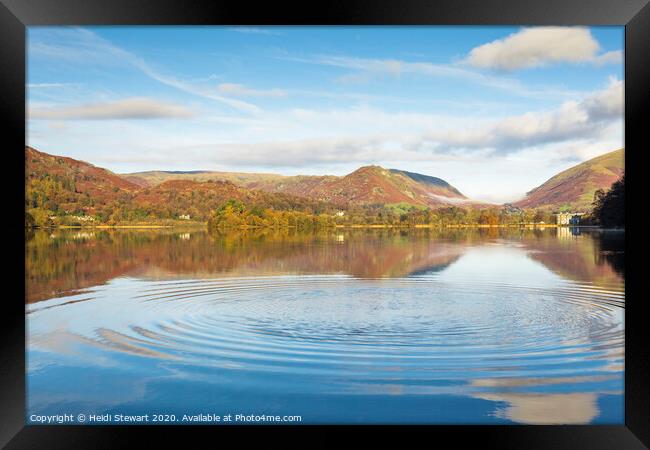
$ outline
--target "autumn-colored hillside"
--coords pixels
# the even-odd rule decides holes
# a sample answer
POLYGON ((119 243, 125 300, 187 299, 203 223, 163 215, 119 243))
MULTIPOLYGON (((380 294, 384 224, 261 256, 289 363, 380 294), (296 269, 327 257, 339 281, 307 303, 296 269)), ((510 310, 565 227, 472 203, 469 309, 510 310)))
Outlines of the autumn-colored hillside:
POLYGON ((212 212, 225 202, 232 199, 241 201, 253 208, 298 211, 316 214, 326 211, 334 213, 336 208, 318 201, 283 193, 270 193, 238 186, 228 181, 200 182, 185 180, 170 180, 151 187, 132 182, 107 170, 71 158, 51 155, 26 147, 25 151, 26 171, 26 186, 25 209, 36 225, 60 224, 69 225, 88 223, 112 223, 187 218, 202 221, 207 220, 212 212))
POLYGON ((121 190, 131 191, 139 189, 137 185, 106 169, 100 168, 86 162, 67 157, 51 155, 37 150, 31 147, 25 147, 26 176, 31 179, 49 177, 74 182, 73 191, 83 194, 87 193, 93 196, 100 196, 110 198, 115 197, 114 192, 121 190))
POLYGON ((228 200, 237 200, 244 203, 252 208, 265 209, 309 211, 315 213, 327 211, 335 212, 332 206, 305 198, 282 193, 275 194, 253 189, 248 189, 234 184, 228 181, 212 181, 200 182, 181 179, 166 181, 156 186, 141 188, 134 196, 131 202, 137 208, 160 217, 172 217, 176 214, 188 215, 202 220, 207 219, 209 213, 215 210, 228 200))
POLYGON ((30 147, 25 147, 26 209, 38 209, 50 211, 58 210, 69 213, 94 214, 103 207, 109 204, 122 201, 128 201, 132 194, 139 189, 137 185, 107 170, 85 162, 66 157, 46 154, 30 147))
POLYGON ((388 170, 378 166, 365 166, 343 177, 317 184, 308 195, 313 198, 340 203, 350 202, 364 204, 371 204, 375 203, 388 205, 393 204, 405 203, 425 207, 433 207, 448 204, 453 204, 466 199, 463 195, 449 185, 435 185, 421 182, 400 171, 388 170))
POLYGON ((515 203, 516 206, 523 208, 541 208, 557 210, 564 209, 574 211, 581 211, 586 212, 590 210, 596 190, 601 189, 608 190, 614 181, 620 178, 624 171, 624 148, 597 157, 570 168, 554 176, 544 183, 527 193, 525 198, 515 203))
POLYGON ((377 166, 364 166, 345 176, 286 176, 270 174, 255 174, 199 171, 185 172, 143 172, 123 175, 128 179, 143 185, 156 185, 169 180, 225 180, 250 189, 257 189, 274 193, 283 193, 331 203, 345 208, 349 205, 380 204, 384 205, 404 204, 422 207, 436 207, 470 202, 455 188, 443 180, 425 175, 393 169, 387 169, 377 166))

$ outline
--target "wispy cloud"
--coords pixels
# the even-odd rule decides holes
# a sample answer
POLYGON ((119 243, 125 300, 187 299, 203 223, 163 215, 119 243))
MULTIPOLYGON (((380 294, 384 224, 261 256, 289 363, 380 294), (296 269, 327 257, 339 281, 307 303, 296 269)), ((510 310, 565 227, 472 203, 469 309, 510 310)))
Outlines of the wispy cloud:
POLYGON ((219 94, 218 89, 177 78, 153 67, 142 58, 113 44, 89 30, 81 28, 73 28, 73 29, 57 31, 55 43, 35 41, 30 43, 30 52, 36 55, 45 56, 59 60, 87 63, 108 64, 123 64, 137 69, 142 73, 152 79, 166 85, 188 93, 222 103, 239 110, 249 113, 257 113, 261 111, 259 107, 251 103, 229 98, 219 94))
POLYGON ((270 35, 279 36, 285 34, 277 30, 269 27, 234 27, 229 30, 239 33, 250 34, 255 34, 270 35))
POLYGON ((146 75, 159 82, 166 85, 194 95, 220 102, 238 110, 254 114, 261 112, 259 107, 251 103, 240 100, 229 98, 219 94, 217 89, 212 88, 178 79, 172 76, 165 75, 151 68, 148 64, 141 60, 135 60, 134 64, 142 70, 146 75))
MULTIPOLYGON (((302 169, 313 167, 337 166, 353 164, 357 166, 377 161, 395 159, 395 150, 379 137, 342 137, 340 138, 322 138, 250 143, 234 143, 222 142, 197 145, 179 145, 165 158, 160 159, 168 164, 193 161, 194 165, 215 167, 220 166, 247 168, 265 166, 280 170, 289 168, 302 169)), ((102 161, 109 163, 126 163, 151 161, 151 155, 118 154, 102 156, 102 161)), ((400 156, 408 160, 426 160, 426 155, 413 153, 400 156)))
POLYGON ((217 91, 226 96, 244 96, 267 97, 283 97, 287 95, 287 91, 280 89, 255 89, 247 87, 241 84, 229 83, 222 83, 217 86, 217 91))
POLYGON ((394 59, 374 59, 335 55, 320 55, 308 57, 302 57, 283 55, 277 58, 291 61, 330 66, 353 70, 354 72, 342 75, 338 80, 345 83, 356 83, 368 81, 372 76, 385 75, 396 77, 411 74, 433 77, 441 77, 463 81, 504 91, 519 96, 532 98, 569 97, 578 94, 574 91, 549 87, 528 87, 516 79, 503 76, 492 75, 469 69, 462 64, 438 64, 427 62, 416 62, 394 59))
POLYGON ((188 109, 182 106, 163 102, 147 98, 130 98, 111 102, 99 103, 60 107, 30 109, 28 115, 29 119, 39 119, 60 120, 69 119, 92 120, 138 119, 183 118, 191 117, 193 113, 188 109))
POLYGON ((617 50, 598 55, 600 48, 599 44, 588 29, 579 27, 535 27, 525 28, 502 39, 495 40, 472 49, 464 61, 468 65, 475 67, 501 70, 506 71, 543 66, 565 62, 570 63, 590 63, 597 64, 620 63, 622 59, 622 52, 617 50))
POLYGON ((28 89, 40 89, 61 88, 73 86, 76 86, 76 84, 72 83, 29 83, 26 85, 28 89))

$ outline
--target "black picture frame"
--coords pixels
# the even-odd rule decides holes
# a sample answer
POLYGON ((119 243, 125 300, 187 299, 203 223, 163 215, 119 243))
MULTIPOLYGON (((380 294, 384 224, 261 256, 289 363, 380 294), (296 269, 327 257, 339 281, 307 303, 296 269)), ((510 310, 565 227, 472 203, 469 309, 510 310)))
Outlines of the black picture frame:
MULTIPOLYGON (((3 156, 7 161, 5 170, 10 186, 4 199, 13 207, 7 214, 13 234, 24 228, 23 199, 17 186, 23 186, 25 131, 25 27, 35 25, 151 25, 166 24, 299 25, 625 25, 625 73, 626 221, 625 426, 442 426, 356 427, 376 437, 390 433, 401 439, 411 438, 413 432, 429 434, 436 444, 442 438, 461 446, 468 441, 495 448, 568 449, 640 449, 650 445, 650 399, 647 382, 650 378, 650 355, 644 340, 646 329, 643 305, 647 300, 641 291, 643 266, 633 263, 643 250, 639 244, 641 207, 633 208, 641 198, 644 180, 641 159, 647 149, 645 123, 650 115, 650 7, 647 0, 550 0, 533 2, 529 0, 472 0, 437 2, 423 0, 375 1, 351 0, 281 5, 275 2, 246 2, 198 0, 0 0, 0 112, 6 131, 3 135, 6 144, 3 156)), ((0 445, 15 448, 117 448, 131 446, 134 432, 168 440, 177 434, 204 439, 209 435, 238 432, 247 438, 261 432, 274 435, 279 431, 313 432, 318 445, 337 445, 336 434, 323 426, 238 427, 51 426, 25 425, 25 312, 20 293, 24 285, 24 266, 17 262, 25 253, 17 239, 7 238, 15 244, 16 259, 9 257, 7 283, 19 286, 13 294, 5 292, 0 363, 0 445)))

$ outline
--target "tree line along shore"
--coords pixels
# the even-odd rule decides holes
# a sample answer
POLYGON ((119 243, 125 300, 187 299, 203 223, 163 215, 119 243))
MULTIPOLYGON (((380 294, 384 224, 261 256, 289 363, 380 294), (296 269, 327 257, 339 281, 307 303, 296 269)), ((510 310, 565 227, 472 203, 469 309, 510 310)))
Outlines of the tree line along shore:
MULTIPOLYGON (((312 204, 302 205, 292 208, 278 209, 275 205, 251 204, 230 198, 205 216, 191 220, 190 216, 178 213, 169 213, 164 217, 138 209, 134 212, 125 205, 122 210, 114 210, 109 217, 54 213, 38 208, 26 209, 25 224, 27 228, 104 227, 127 228, 177 227, 206 227, 210 230, 234 228, 285 228, 306 229, 336 227, 485 227, 547 227, 560 226, 555 217, 558 212, 548 209, 521 209, 508 204, 485 208, 451 206, 433 209, 407 205, 392 206, 382 205, 353 206, 339 210, 312 204)), ((606 191, 601 189, 596 192, 591 210, 581 216, 580 226, 625 227, 624 198, 625 180, 623 176, 606 191)))

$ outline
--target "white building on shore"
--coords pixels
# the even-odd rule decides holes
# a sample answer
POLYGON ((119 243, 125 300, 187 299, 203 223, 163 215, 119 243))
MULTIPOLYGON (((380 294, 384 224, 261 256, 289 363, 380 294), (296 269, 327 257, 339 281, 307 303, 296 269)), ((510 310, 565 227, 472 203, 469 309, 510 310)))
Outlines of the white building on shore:
POLYGON ((565 212, 561 213, 556 213, 556 225, 580 225, 580 221, 581 217, 584 213, 565 212))

